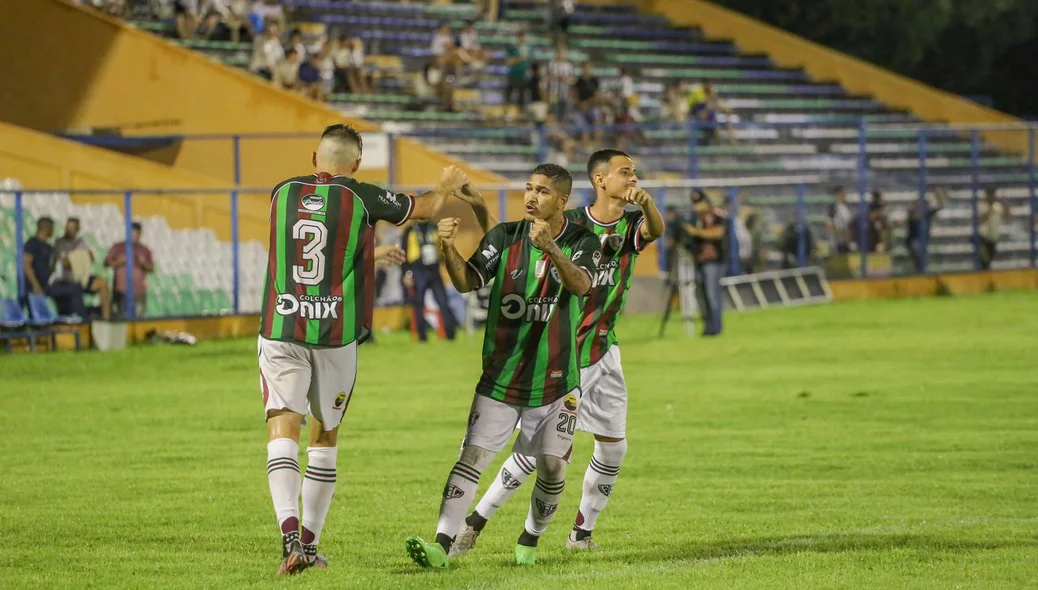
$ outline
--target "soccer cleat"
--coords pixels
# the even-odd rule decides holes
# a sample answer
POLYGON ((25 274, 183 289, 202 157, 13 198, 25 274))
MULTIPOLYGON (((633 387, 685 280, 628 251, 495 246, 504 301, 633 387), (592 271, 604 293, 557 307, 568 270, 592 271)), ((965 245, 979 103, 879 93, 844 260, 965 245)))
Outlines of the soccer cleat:
POLYGON ((283 554, 283 558, 277 572, 278 575, 294 575, 306 569, 310 565, 306 557, 298 540, 294 540, 284 545, 283 554))
POLYGON ((597 544, 590 535, 583 538, 584 539, 577 540, 575 535, 576 531, 571 531, 566 542, 566 548, 573 550, 591 550, 599 548, 597 544))
POLYGON ((315 569, 326 569, 328 566, 328 561, 326 556, 317 552, 317 545, 311 545, 303 544, 302 548, 307 561, 307 567, 315 569))
POLYGON ((449 558, 461 557, 470 551, 475 545, 480 532, 472 527, 466 524, 462 530, 455 538, 449 553, 449 558))
POLYGON ((406 549, 408 554, 415 563, 426 568, 449 568, 449 558, 443 547, 438 543, 429 543, 418 537, 409 537, 406 542, 406 549))
POLYGON ((537 555, 537 547, 534 547, 517 544, 515 548, 515 556, 517 565, 523 566, 526 565, 533 565, 536 563, 537 555))

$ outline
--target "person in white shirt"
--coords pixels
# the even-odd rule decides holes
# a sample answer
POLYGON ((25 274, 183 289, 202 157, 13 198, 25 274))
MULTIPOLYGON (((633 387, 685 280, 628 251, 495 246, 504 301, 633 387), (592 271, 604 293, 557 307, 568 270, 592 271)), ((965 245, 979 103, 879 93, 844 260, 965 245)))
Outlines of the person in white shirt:
POLYGON ((365 55, 363 41, 359 38, 351 38, 343 36, 332 53, 336 74, 345 83, 348 92, 359 94, 374 94, 374 89, 369 82, 368 75, 365 65, 365 55))
POLYGON ((459 35, 459 45, 458 50, 459 58, 467 64, 477 69, 481 69, 487 61, 487 53, 482 47, 478 39, 478 34, 474 22, 469 21, 459 35))
POLYGON ((276 23, 272 22, 267 24, 262 36, 255 42, 253 54, 249 70, 270 80, 277 65, 285 60, 285 52, 279 37, 281 27, 276 23))
POLYGON ((452 70, 456 78, 460 73, 462 62, 458 51, 449 25, 444 22, 434 35, 430 45, 430 49, 433 59, 443 64, 444 71, 452 70))
POLYGON ((283 89, 292 90, 298 89, 298 73, 299 67, 302 61, 302 56, 294 49, 290 48, 286 55, 286 59, 276 65, 273 71, 272 80, 275 86, 283 89))
POLYGON ((988 188, 985 192, 985 199, 980 212, 979 225, 977 229, 979 241, 979 262, 982 270, 990 269, 997 252, 997 246, 1001 233, 1001 223, 1009 210, 997 199, 997 188, 988 188))
POLYGON ((832 250, 838 253, 846 253, 850 251, 850 246, 853 242, 850 225, 855 216, 847 203, 846 189, 842 186, 838 186, 834 188, 834 200, 829 206, 826 224, 832 250))
POLYGON ((572 64, 568 61, 567 50, 563 45, 556 49, 553 59, 547 65, 547 76, 548 98, 554 117, 559 121, 566 122, 572 109, 571 91, 574 81, 574 73, 572 64))

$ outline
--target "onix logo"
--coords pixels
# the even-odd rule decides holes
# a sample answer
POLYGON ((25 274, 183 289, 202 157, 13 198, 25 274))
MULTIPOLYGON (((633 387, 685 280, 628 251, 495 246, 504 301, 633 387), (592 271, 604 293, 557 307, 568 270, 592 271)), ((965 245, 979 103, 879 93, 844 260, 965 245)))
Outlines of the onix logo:
POLYGON ((501 315, 507 319, 515 320, 520 319, 531 322, 546 322, 550 319, 557 301, 557 297, 532 297, 527 301, 517 294, 512 293, 504 296, 501 301, 501 315))
POLYGON ((298 299, 293 295, 288 293, 278 294, 276 309, 277 313, 284 316, 295 315, 309 319, 324 319, 331 318, 338 319, 338 307, 343 298, 336 296, 309 296, 305 295, 298 299))

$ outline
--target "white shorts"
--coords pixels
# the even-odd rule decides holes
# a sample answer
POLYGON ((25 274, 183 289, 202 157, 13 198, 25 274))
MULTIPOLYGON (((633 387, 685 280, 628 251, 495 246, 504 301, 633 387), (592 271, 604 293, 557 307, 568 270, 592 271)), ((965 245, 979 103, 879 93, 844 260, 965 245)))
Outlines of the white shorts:
POLYGON ((571 453, 581 396, 581 391, 578 387, 549 405, 533 408, 510 405, 479 394, 475 394, 469 417, 468 427, 463 445, 472 445, 497 453, 504 449, 513 431, 521 419, 520 432, 513 446, 513 452, 528 456, 549 455, 569 460, 571 453))
POLYGON ((577 428, 582 431, 601 436, 612 438, 625 438, 628 394, 621 364, 619 345, 613 345, 597 363, 581 370, 581 388, 584 394, 577 422, 577 428))
POLYGON ((342 347, 328 348, 313 348, 293 343, 269 340, 260 336, 258 344, 260 383, 266 415, 275 410, 286 409, 304 416, 309 415, 320 421, 325 431, 332 430, 340 424, 350 401, 357 374, 357 342, 342 347))

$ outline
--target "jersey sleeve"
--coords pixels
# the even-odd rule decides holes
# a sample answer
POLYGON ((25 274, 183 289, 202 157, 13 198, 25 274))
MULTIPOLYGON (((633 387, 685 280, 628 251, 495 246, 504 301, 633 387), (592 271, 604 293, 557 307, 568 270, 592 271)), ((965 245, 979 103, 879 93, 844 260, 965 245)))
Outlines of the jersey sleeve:
POLYGON ((401 225, 409 219, 414 209, 415 197, 402 193, 393 193, 387 190, 371 186, 372 191, 365 191, 359 196, 364 204, 368 217, 369 226, 378 221, 387 221, 396 225, 401 225))
POLYGON ((572 262, 589 274, 593 278, 601 258, 601 243, 598 237, 589 231, 584 233, 577 242, 573 251, 572 262))
POLYGON ((625 240, 625 250, 635 253, 641 253, 654 239, 647 240, 642 236, 641 231, 646 221, 643 211, 638 210, 629 214, 631 219, 628 225, 628 234, 625 240))
POLYGON ((504 224, 498 224, 485 235, 480 242, 475 253, 468 259, 468 264, 481 280, 480 289, 484 287, 496 276, 502 253, 505 248, 506 237, 507 233, 504 224))

